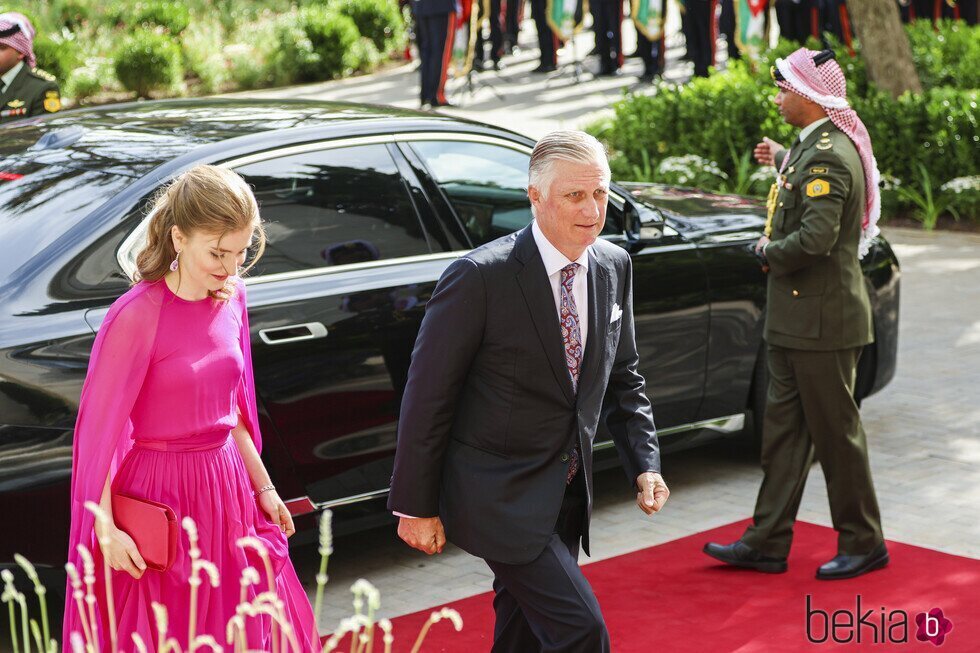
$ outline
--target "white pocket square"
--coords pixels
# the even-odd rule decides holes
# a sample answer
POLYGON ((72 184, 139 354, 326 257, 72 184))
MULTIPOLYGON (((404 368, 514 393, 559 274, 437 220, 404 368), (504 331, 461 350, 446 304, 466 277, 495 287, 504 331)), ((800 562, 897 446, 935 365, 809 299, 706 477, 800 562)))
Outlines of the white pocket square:
POLYGON ((618 304, 614 304, 612 308, 610 323, 611 324, 619 320, 622 316, 622 310, 618 304))

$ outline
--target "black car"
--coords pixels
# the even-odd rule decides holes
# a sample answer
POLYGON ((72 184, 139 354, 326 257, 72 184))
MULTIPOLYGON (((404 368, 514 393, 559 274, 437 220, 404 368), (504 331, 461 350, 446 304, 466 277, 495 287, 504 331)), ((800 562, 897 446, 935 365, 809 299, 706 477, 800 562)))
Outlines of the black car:
MULTIPOLYGON (((317 508, 345 506, 348 526, 380 515, 392 468, 398 414, 413 346, 429 295, 448 263, 474 247, 522 228, 532 219, 525 190, 532 140, 501 128, 428 113, 354 104, 239 99, 146 102, 73 112, 17 123, 0 131, 0 524, 0 566, 8 566, 17 551, 54 573, 66 560, 72 431, 93 338, 110 304, 128 288, 147 220, 148 201, 163 182, 199 163, 234 168, 254 187, 269 234, 267 251, 248 279, 254 369, 265 445, 263 456, 275 483, 308 534, 317 508)), ((628 250, 634 259, 635 317, 641 364, 665 451, 727 434, 756 438, 766 379, 762 334, 766 281, 752 250, 764 223, 764 207, 754 200, 649 184, 613 184, 604 238, 628 250)), ((891 381, 896 363, 899 266, 887 242, 879 237, 862 263, 874 311, 876 341, 862 355, 857 390, 859 400, 891 381)), ((596 447, 599 466, 616 464, 610 440, 600 432, 596 447)))

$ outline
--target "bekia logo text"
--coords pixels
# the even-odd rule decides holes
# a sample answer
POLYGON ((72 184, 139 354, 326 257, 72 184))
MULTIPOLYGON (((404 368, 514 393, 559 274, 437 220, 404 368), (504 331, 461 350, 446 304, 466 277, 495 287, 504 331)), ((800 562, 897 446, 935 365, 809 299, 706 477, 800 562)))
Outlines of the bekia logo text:
POLYGON ((904 610, 887 610, 883 605, 880 609, 864 608, 861 595, 856 596, 854 609, 840 609, 830 612, 813 606, 812 596, 808 594, 806 598, 806 633, 808 641, 815 644, 821 644, 830 641, 840 644, 855 643, 890 644, 909 642, 910 622, 915 628, 914 636, 915 640, 941 646, 953 627, 952 621, 945 616, 941 608, 936 607, 926 612, 919 612, 910 620, 909 613, 904 610))

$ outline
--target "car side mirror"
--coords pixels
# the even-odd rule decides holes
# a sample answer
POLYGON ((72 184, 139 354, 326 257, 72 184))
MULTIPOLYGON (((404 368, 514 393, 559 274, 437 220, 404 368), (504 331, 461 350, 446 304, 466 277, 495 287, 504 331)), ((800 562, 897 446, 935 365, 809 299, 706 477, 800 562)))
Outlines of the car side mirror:
POLYGON ((624 224, 627 237, 632 244, 641 245, 653 243, 660 240, 664 233, 664 220, 659 211, 643 206, 638 206, 630 201, 626 201, 624 209, 624 224))

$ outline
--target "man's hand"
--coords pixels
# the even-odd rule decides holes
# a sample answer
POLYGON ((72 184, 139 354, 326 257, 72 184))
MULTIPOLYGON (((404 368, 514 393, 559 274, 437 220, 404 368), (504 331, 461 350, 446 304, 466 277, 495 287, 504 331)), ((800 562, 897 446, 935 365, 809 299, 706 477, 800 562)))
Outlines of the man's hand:
POLYGON ((757 256, 762 256, 765 245, 769 243, 770 239, 766 236, 762 236, 757 242, 754 249, 757 256))
POLYGON ((782 145, 765 136, 762 141, 755 146, 753 153, 757 162, 762 165, 770 165, 775 166, 774 156, 778 150, 782 149, 782 145))
POLYGON ((399 522, 398 531, 398 536, 410 546, 430 555, 442 552, 446 542, 443 526, 439 517, 425 518, 411 518, 401 517, 399 522))
POLYGON ((661 475, 653 472, 646 472, 639 475, 637 479, 636 484, 639 489, 637 496, 637 504, 639 508, 649 515, 660 511, 667 500, 669 496, 669 490, 661 475))

